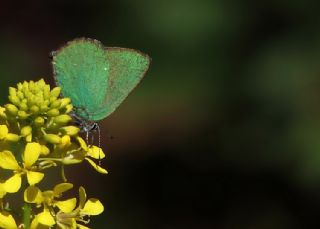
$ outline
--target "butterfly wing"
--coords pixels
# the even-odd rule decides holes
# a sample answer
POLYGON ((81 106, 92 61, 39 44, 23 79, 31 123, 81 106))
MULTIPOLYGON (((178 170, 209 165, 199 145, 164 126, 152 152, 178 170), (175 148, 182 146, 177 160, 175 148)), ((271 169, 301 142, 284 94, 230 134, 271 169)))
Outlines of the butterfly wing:
POLYGON ((109 47, 105 49, 108 62, 109 66, 108 77, 108 84, 105 97, 103 102, 99 108, 97 109, 95 113, 91 114, 91 120, 99 120, 104 118, 112 113, 122 102, 128 95, 137 85, 144 76, 149 67, 151 59, 147 55, 133 49, 109 47))
POLYGON ((107 96, 107 90, 109 81, 108 78, 109 66, 106 53, 104 48, 100 42, 91 39, 81 38, 72 41, 54 53, 52 62, 56 81, 61 88, 63 96, 71 98, 73 104, 79 111, 78 115, 84 118, 93 120, 92 114, 99 110, 101 105, 107 96))

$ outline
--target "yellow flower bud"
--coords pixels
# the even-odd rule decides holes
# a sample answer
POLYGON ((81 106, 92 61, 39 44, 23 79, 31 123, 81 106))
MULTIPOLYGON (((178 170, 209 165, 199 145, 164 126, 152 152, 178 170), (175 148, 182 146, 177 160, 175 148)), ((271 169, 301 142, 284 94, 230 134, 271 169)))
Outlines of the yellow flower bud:
POLYGON ((22 85, 23 86, 22 91, 28 91, 29 90, 29 86, 28 82, 24 81, 22 85))
POLYGON ((26 102, 21 102, 20 105, 20 110, 25 111, 29 110, 28 109, 28 106, 26 102))
POLYGON ((15 105, 19 105, 20 104, 20 100, 17 96, 11 95, 7 98, 9 98, 9 101, 15 105))
POLYGON ((59 108, 61 105, 61 100, 56 100, 50 104, 50 107, 53 108, 59 108))
POLYGON ((30 126, 24 126, 21 130, 20 132, 22 133, 20 133, 22 137, 24 137, 31 134, 32 132, 32 127, 30 126))
POLYGON ((71 139, 69 135, 65 135, 61 138, 61 142, 59 146, 62 148, 69 146, 71 143, 71 139))
POLYGON ((67 123, 73 119, 69 116, 70 115, 64 114, 57 116, 54 118, 54 122, 58 124, 63 125, 67 123))
POLYGON ((25 98, 24 93, 21 91, 17 91, 17 93, 16 94, 19 99, 22 100, 25 98))
POLYGON ((42 103, 46 105, 48 107, 50 103, 51 102, 47 99, 48 100, 44 100, 42 103))
POLYGON ((16 142, 18 142, 20 140, 20 136, 15 134, 9 133, 8 133, 5 138, 7 141, 16 142))
POLYGON ((33 104, 30 108, 31 113, 34 113, 32 114, 39 112, 39 110, 40 110, 38 106, 34 105, 33 104))
POLYGON ((32 94, 28 99, 27 104, 29 107, 30 107, 36 104, 36 99, 35 95, 32 94))
POLYGON ((35 125, 38 126, 42 126, 43 125, 45 121, 43 117, 39 116, 35 118, 34 121, 35 125))
POLYGON ((13 87, 9 87, 9 95, 16 96, 17 94, 17 89, 13 87))
POLYGON ((54 108, 52 109, 47 112, 47 115, 50 117, 58 116, 60 113, 58 109, 54 108))
POLYGON ((67 126, 59 128, 66 134, 72 136, 77 135, 80 130, 80 129, 74 126, 67 126))
POLYGON ((23 87, 21 82, 20 81, 17 85, 18 90, 22 90, 23 87))
POLYGON ((70 113, 72 111, 73 107, 71 104, 68 104, 66 107, 66 113, 70 113))
POLYGON ((50 87, 47 85, 45 85, 43 89, 44 89, 43 92, 43 98, 45 99, 49 99, 50 97, 50 87))
POLYGON ((14 116, 17 115, 18 111, 18 109, 15 105, 11 104, 6 104, 5 106, 6 110, 9 114, 14 116))
POLYGON ((0 118, 4 119, 8 118, 7 117, 5 113, 6 109, 5 108, 0 106, 0 118))
POLYGON ((40 109, 43 113, 44 112, 48 110, 48 106, 45 104, 41 104, 40 109))
POLYGON ((43 99, 44 98, 40 98, 36 96, 35 99, 34 103, 39 107, 42 105, 43 99))
POLYGON ((66 106, 71 103, 71 99, 69 98, 62 98, 61 100, 60 98, 61 104, 60 108, 64 108, 66 106))
POLYGON ((5 125, 0 125, 0 140, 2 140, 7 136, 8 132, 8 127, 5 125))
POLYGON ((51 97, 56 97, 56 99, 59 95, 61 91, 61 88, 60 87, 56 87, 52 89, 50 95, 51 93, 51 97))
POLYGON ((28 115, 25 111, 18 111, 18 117, 21 119, 26 119, 29 117, 29 113, 28 115))
POLYGON ((33 96, 34 98, 34 94, 31 92, 29 91, 25 94, 25 98, 28 100, 32 99, 33 96))
POLYGON ((29 80, 29 90, 33 92, 34 90, 35 92, 35 83, 32 79, 30 82, 29 80))
POLYGON ((32 142, 32 134, 30 134, 25 137, 26 142, 32 142))
POLYGON ((43 78, 41 78, 37 83, 39 88, 41 88, 42 89, 46 84, 43 78))
POLYGON ((44 155, 45 156, 49 154, 50 152, 49 148, 47 146, 43 145, 41 145, 41 155, 44 155))
POLYGON ((45 134, 44 137, 45 140, 50 143, 55 144, 60 144, 61 142, 61 137, 57 136, 59 135, 53 134, 45 134))

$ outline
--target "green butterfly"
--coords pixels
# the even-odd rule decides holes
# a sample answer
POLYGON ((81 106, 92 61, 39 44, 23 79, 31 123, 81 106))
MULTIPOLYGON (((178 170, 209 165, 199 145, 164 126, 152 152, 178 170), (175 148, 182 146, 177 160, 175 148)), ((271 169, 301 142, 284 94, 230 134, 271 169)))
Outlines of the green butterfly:
POLYGON ((123 101, 133 89, 137 86, 148 70, 151 60, 149 56, 139 51, 127 48, 111 47, 105 47, 97 40, 86 38, 80 38, 71 41, 61 48, 56 51, 52 52, 52 64, 57 85, 61 87, 63 96, 71 98, 74 108, 74 117, 83 131, 88 132, 97 127, 96 121, 100 120, 110 115, 123 101))

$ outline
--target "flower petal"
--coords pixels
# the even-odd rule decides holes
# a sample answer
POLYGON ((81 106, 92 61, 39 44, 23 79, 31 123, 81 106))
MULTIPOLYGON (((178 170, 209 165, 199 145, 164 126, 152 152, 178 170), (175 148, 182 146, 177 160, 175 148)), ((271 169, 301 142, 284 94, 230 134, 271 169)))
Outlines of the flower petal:
POLYGON ((77 139, 82 149, 85 149, 83 150, 88 151, 88 147, 86 143, 82 138, 78 136, 77 139))
POLYGON ((27 171, 27 178, 28 182, 30 185, 34 185, 38 183, 43 179, 44 175, 44 173, 31 171, 27 171))
POLYGON ((87 160, 97 172, 104 174, 108 174, 108 171, 105 169, 99 166, 92 160, 86 157, 85 160, 87 160))
POLYGON ((10 193, 14 193, 18 191, 20 189, 21 185, 21 174, 16 174, 14 175, 7 180, 5 182, 5 184, 4 182, 6 192, 10 193))
POLYGON ((35 216, 31 223, 30 228, 31 229, 38 229, 39 228, 38 225, 39 227, 38 216, 35 216))
POLYGON ((14 156, 11 152, 6 150, 7 151, 0 152, 0 167, 4 168, 2 169, 16 170, 20 169, 20 167, 14 156))
POLYGON ((87 154, 89 156, 96 159, 101 159, 105 158, 105 155, 102 149, 99 147, 92 145, 94 146, 89 147, 87 154))
POLYGON ((71 145, 71 139, 69 135, 64 135, 61 139, 61 143, 58 145, 60 149, 61 148, 65 148, 71 145))
POLYGON ((37 160, 40 155, 41 151, 41 145, 39 143, 33 142, 31 143, 27 143, 26 148, 25 146, 24 156, 24 160, 25 168, 30 168, 37 160))
POLYGON ((72 199, 68 199, 63 201, 57 201, 55 204, 61 211, 65 213, 69 213, 75 209, 77 201, 76 198, 70 198, 72 199))
POLYGON ((45 210, 37 215, 38 222, 44 225, 52 227, 50 226, 52 226, 56 223, 53 216, 50 213, 48 209, 43 209, 45 210))
POLYGON ((40 204, 43 200, 41 191, 38 187, 34 186, 29 186, 24 192, 24 201, 28 203, 35 203, 40 204))
POLYGON ((73 184, 71 183, 61 183, 57 185, 56 185, 53 190, 55 196, 59 196, 64 192, 68 190, 73 188, 73 184))
POLYGON ((77 224, 77 228, 82 229, 90 229, 90 228, 80 224, 77 224))
POLYGON ((11 229, 18 229, 18 228, 14 219, 8 212, 0 212, 0 228, 11 229))
POLYGON ((1 183, 0 181, 0 198, 3 198, 6 194, 5 183, 1 183))
POLYGON ((90 215, 97 215, 101 214, 104 210, 104 206, 102 204, 99 200, 94 198, 90 198, 85 204, 84 208, 80 210, 81 214, 90 215))
POLYGON ((87 197, 85 189, 81 186, 80 185, 79 192, 79 207, 82 209, 84 207, 86 200, 87 197))

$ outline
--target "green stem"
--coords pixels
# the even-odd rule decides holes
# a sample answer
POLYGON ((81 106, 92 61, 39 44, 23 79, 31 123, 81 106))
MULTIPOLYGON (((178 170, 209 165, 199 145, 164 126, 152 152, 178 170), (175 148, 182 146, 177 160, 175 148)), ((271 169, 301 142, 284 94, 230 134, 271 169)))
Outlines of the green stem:
POLYGON ((62 163, 61 168, 61 175, 64 182, 67 182, 67 179, 65 175, 64 165, 62 163))
POLYGON ((30 227, 31 211, 31 209, 30 204, 27 203, 26 202, 22 208, 23 212, 23 221, 24 227, 25 229, 29 229, 30 227))

